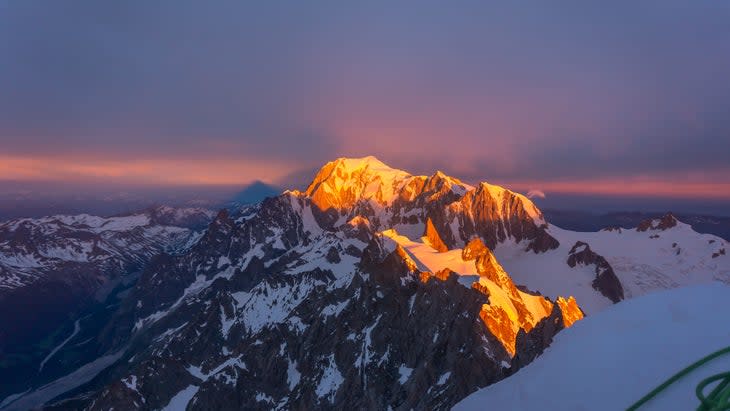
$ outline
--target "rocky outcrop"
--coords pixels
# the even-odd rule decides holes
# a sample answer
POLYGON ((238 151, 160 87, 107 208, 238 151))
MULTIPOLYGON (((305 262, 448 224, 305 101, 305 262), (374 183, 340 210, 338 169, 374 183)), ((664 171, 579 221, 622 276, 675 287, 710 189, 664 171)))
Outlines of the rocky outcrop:
POLYGON ((371 225, 367 218, 360 216, 356 216, 351 219, 344 225, 340 227, 347 237, 352 238, 356 238, 361 241, 366 243, 368 243, 373 234, 372 226, 371 225))
POLYGON ((677 225, 677 220, 672 213, 668 213, 660 218, 656 219, 650 219, 642 221, 637 227, 637 231, 641 232, 645 232, 649 230, 658 231, 663 231, 671 228, 677 225))
POLYGON ((527 365, 540 355, 551 344, 554 337, 560 330, 566 328, 563 313, 560 306, 556 304, 552 308, 550 314, 539 321, 531 331, 519 330, 515 339, 515 354, 512 359, 511 364, 513 369, 518 370, 527 365))
POLYGON ((605 258, 592 251, 587 243, 579 241, 569 251, 567 263, 571 268, 579 264, 585 266, 594 265, 596 276, 592 283, 594 288, 613 302, 616 303, 624 299, 624 294, 623 287, 614 272, 612 268, 605 258))
POLYGON ((428 241, 432 248, 439 252, 445 252, 449 250, 447 246, 443 241, 440 236, 438 232, 434 226, 431 219, 427 218, 425 231, 424 236, 428 241))
POLYGON ((485 254, 489 252, 489 251, 483 241, 479 237, 475 237, 470 240, 462 250, 462 260, 469 261, 477 259, 480 256, 485 254))
POLYGON ((560 297, 559 296, 556 300, 557 305, 559 306, 562 314, 562 321, 565 328, 572 326, 576 322, 584 318, 584 314, 578 305, 576 299, 572 296, 568 298, 560 297))

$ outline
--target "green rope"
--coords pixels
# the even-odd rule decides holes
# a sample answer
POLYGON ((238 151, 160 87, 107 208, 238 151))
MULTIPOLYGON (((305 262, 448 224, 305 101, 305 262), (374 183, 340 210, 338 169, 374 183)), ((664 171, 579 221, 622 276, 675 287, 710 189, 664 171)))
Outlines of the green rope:
MULTIPOLYGON (((708 377, 702 380, 698 385, 696 389, 696 395, 701 403, 696 411, 725 411, 730 410, 730 372, 726 372, 708 377), (704 392, 706 386, 719 381, 719 384, 705 397, 704 392)), ((626 410, 629 411, 635 411, 648 402, 669 386, 693 371, 718 357, 730 353, 730 345, 705 357, 682 370, 657 387, 626 410)))

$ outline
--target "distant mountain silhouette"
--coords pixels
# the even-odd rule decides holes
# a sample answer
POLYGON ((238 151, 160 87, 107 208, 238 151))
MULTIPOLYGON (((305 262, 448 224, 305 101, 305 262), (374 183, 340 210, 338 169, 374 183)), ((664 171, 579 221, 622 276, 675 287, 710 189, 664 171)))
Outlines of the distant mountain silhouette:
MULTIPOLYGON (((593 214, 589 212, 576 210, 566 210, 546 209, 542 211, 550 223, 565 229, 577 231, 597 231, 607 227, 617 227, 630 228, 635 227, 641 222, 648 219, 660 217, 663 213, 659 212, 617 212, 602 214, 593 214)), ((690 225, 696 232, 716 235, 730 241, 730 217, 677 213, 676 215, 678 219, 690 225)))
POLYGON ((259 202, 268 197, 272 197, 280 194, 283 190, 276 186, 265 183, 261 181, 255 181, 247 186, 237 193, 232 196, 228 203, 233 204, 250 204, 259 202))

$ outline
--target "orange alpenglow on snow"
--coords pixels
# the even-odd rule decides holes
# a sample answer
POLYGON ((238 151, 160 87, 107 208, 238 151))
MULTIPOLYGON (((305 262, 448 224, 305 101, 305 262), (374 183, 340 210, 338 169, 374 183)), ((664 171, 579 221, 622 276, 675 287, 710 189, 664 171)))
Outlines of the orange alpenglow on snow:
POLYGON ((318 208, 322 210, 336 209, 340 210, 352 207, 358 200, 372 200, 381 205, 388 205, 396 198, 399 185, 403 184, 411 175, 404 171, 391 168, 374 157, 369 157, 353 159, 349 158, 341 158, 326 164, 319 172, 307 189, 305 193, 318 208))
MULTIPOLYGON (((510 355, 514 356, 516 352, 516 340, 520 329, 529 332, 541 321, 552 314, 554 304, 545 297, 520 291, 481 239, 475 237, 462 249, 453 249, 442 252, 431 245, 431 241, 425 236, 419 241, 413 241, 392 229, 382 232, 382 235, 394 241, 400 254, 404 252, 420 271, 420 282, 427 282, 433 277, 443 281, 448 280, 451 275, 466 276, 479 279, 472 283, 471 287, 488 297, 489 302, 483 305, 478 315, 491 333, 499 340, 510 355)), ((558 298, 558 305, 563 313, 563 324, 566 328, 582 317, 582 313, 573 297, 568 299, 558 298)))
POLYGON ((476 269, 480 276, 479 281, 472 284, 473 288, 488 296, 490 304, 484 304, 480 313, 480 318, 494 335, 499 339, 510 354, 514 356, 517 336, 520 329, 529 332, 543 319, 551 314, 553 305, 548 299, 523 292, 517 289, 512 280, 493 255, 480 239, 474 238, 467 245, 463 254, 475 260, 476 269))
POLYGON ((430 193, 429 201, 434 201, 453 192, 465 193, 475 188, 455 178, 447 176, 441 172, 437 172, 432 176, 415 176, 405 171, 390 167, 373 156, 360 158, 340 158, 324 165, 304 193, 319 209, 324 211, 332 209, 341 211, 349 209, 359 202, 363 201, 376 210, 401 202, 409 202, 425 192, 430 193))
MULTIPOLYGON (((479 282, 472 283, 472 287, 488 296, 491 303, 483 305, 480 316, 491 332, 496 336, 511 355, 515 355, 517 335, 520 329, 529 332, 541 321, 552 313, 553 303, 546 298, 523 292, 517 289, 510 277, 502 267, 488 248, 478 239, 474 239, 467 246, 465 250, 471 246, 479 251, 476 258, 476 266, 480 276, 479 282), (505 301, 505 294, 509 300, 505 301)), ((558 297, 556 302, 561 311, 564 327, 569 327, 584 316, 573 296, 567 298, 558 297)))
MULTIPOLYGON (((550 249, 557 246, 557 241, 545 232, 546 223, 537 207, 526 197, 498 186, 482 183, 475 187, 438 172, 430 176, 414 176, 404 171, 391 168, 374 157, 359 158, 340 158, 325 165, 304 193, 292 192, 295 196, 306 197, 317 210, 326 212, 317 217, 334 226, 345 224, 357 216, 367 219, 369 228, 386 240, 395 243, 393 250, 408 263, 410 272, 418 272, 420 281, 427 282, 434 278, 444 281, 454 280, 487 296, 488 303, 482 306, 479 316, 491 333, 496 336, 510 355, 515 356, 517 337, 520 331, 529 332, 554 312, 555 306, 548 298, 519 290, 488 247, 510 238, 516 242, 524 241, 528 250, 550 249)), ((574 298, 559 302, 558 307, 563 311, 563 325, 568 326, 583 316, 574 298)))

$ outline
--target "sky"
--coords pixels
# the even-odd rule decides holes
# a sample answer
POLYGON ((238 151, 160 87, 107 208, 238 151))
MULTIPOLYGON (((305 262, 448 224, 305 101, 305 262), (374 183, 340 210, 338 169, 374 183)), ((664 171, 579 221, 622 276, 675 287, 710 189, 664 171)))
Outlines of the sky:
POLYGON ((78 186, 191 186, 240 185, 256 180, 284 186, 302 185, 320 165, 337 157, 374 155, 390 165, 425 175, 439 169, 470 182, 489 181, 534 194, 579 194, 603 196, 685 198, 730 201, 730 2, 712 0, 507 2, 459 1, 352 2, 128 1, 123 2, 0 0, 0 183, 53 182, 78 186))

